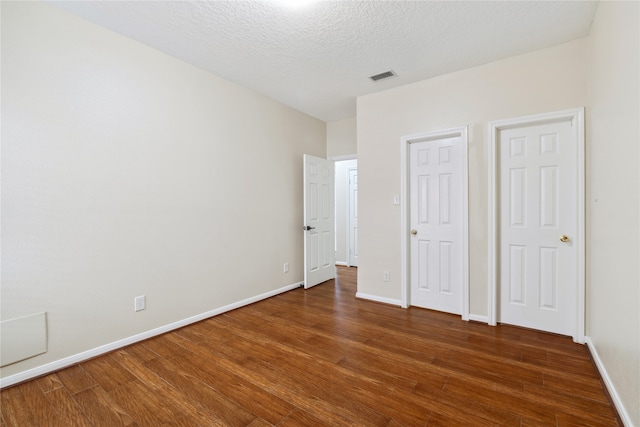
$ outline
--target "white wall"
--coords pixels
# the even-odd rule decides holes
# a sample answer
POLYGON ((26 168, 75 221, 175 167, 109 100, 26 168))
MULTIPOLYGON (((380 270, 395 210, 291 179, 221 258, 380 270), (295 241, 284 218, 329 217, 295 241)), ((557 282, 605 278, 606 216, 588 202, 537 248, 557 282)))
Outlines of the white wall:
POLYGON ((630 425, 640 426, 640 191, 640 65, 640 2, 600 2, 588 39, 588 82, 589 104, 587 110, 587 193, 588 245, 587 282, 588 288, 586 316, 587 332, 626 410, 630 425))
POLYGON ((335 183, 336 237, 336 264, 348 264, 348 253, 347 248, 349 236, 348 224, 349 218, 349 194, 348 190, 349 182, 349 170, 357 167, 357 159, 351 160, 335 161, 335 183))
POLYGON ((42 311, 48 312, 49 352, 2 369, 3 378, 214 309, 303 281, 302 206, 302 154, 326 155, 326 124, 320 121, 152 49, 73 16, 50 5, 32 2, 2 2, 2 225, 1 319, 6 320, 42 311), (145 294, 148 309, 134 314, 133 297, 145 294), (289 273, 282 273, 283 261, 291 264, 289 273))
POLYGON ((394 89, 358 98, 357 139, 359 170, 359 224, 360 232, 359 251, 358 292, 398 302, 401 297, 400 279, 401 253, 400 207, 392 205, 393 195, 401 193, 401 156, 400 141, 402 136, 467 125, 469 129, 469 191, 470 307, 471 315, 487 316, 487 178, 487 123, 491 121, 586 106, 585 43, 584 39, 394 89), (391 282, 383 282, 383 269, 391 272, 391 282))
POLYGON ((329 122, 327 124, 327 157, 337 157, 355 155, 357 152, 357 142, 356 117, 352 117, 344 120, 329 122))

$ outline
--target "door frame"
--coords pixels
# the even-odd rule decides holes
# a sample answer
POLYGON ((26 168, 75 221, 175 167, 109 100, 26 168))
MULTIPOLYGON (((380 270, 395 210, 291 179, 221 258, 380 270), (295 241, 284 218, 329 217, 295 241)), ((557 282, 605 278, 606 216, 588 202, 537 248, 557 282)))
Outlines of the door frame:
POLYGON ((498 304, 498 264, 500 260, 499 232, 500 228, 499 220, 500 202, 498 195, 499 185, 499 162, 498 137, 501 130, 570 120, 573 124, 573 137, 576 142, 577 186, 575 190, 578 197, 577 216, 577 238, 573 241, 577 242, 577 267, 576 276, 577 280, 576 311, 577 316, 573 340, 578 343, 584 343, 585 331, 585 186, 585 150, 584 107, 490 122, 488 126, 489 135, 488 178, 488 283, 488 324, 493 326, 497 325, 498 304))
MULTIPOLYGON (((349 199, 349 185, 348 181, 349 175, 349 169, 352 169, 347 167, 346 176, 346 192, 347 214, 347 218, 342 218, 346 224, 347 233, 346 231, 346 245, 345 245, 347 253, 346 260, 343 262, 336 262, 336 266, 337 265, 349 266, 348 251, 350 250, 349 231, 349 217, 348 207, 349 199)), ((352 155, 328 156, 327 159, 333 161, 334 165, 338 162, 346 161, 351 160, 357 160, 357 154, 352 155)), ((337 226, 335 226, 334 235, 334 241, 337 249, 337 226)), ((334 178, 334 188, 336 181, 336 175, 334 178)), ((334 214, 337 223, 338 216, 334 214)), ((334 207, 338 204, 334 202, 334 207)), ((357 166, 354 168, 357 169, 357 166)))
POLYGON ((351 172, 358 170, 357 166, 347 168, 347 234, 347 244, 346 251, 347 258, 346 263, 348 267, 352 267, 351 259, 352 257, 351 255, 355 249, 352 244, 354 239, 352 226, 351 222, 352 216, 351 201, 352 203, 351 185, 350 181, 351 177, 351 172))
POLYGON ((469 247, 468 224, 469 220, 468 211, 468 126, 462 126, 448 129, 405 136, 401 137, 401 195, 401 238, 401 308, 408 308, 410 303, 411 280, 410 271, 410 241, 409 237, 410 213, 410 175, 410 152, 409 148, 412 143, 456 137, 462 137, 461 152, 461 176, 463 196, 462 216, 463 220, 463 236, 462 240, 463 248, 463 280, 461 292, 462 304, 462 320, 469 320, 469 247))

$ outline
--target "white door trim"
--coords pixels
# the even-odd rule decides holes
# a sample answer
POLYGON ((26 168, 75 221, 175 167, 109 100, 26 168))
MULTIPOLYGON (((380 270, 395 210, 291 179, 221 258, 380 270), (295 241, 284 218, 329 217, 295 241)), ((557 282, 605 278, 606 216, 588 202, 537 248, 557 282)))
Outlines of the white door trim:
POLYGON ((326 158, 329 160, 331 160, 335 162, 349 160, 357 159, 357 155, 356 154, 352 154, 352 155, 329 156, 326 158))
POLYGON ((438 131, 405 136, 401 138, 401 217, 401 307, 408 308, 410 300, 410 289, 411 283, 409 271, 409 257, 410 251, 409 247, 410 241, 409 236, 410 210, 409 203, 410 199, 409 176, 409 157, 410 153, 409 149, 410 143, 454 137, 462 137, 462 153, 461 165, 463 198, 463 260, 462 311, 461 318, 469 321, 469 268, 468 245, 468 134, 467 125, 438 131))
POLYGON ((347 176, 347 201, 346 199, 347 207, 347 216, 346 220, 347 224, 347 229, 346 256, 347 258, 346 263, 348 267, 352 267, 352 257, 351 255, 355 249, 352 244, 353 240, 354 240, 352 224, 351 223, 352 215, 352 211, 351 207, 352 205, 351 182, 351 172, 358 170, 357 166, 353 167, 349 167, 346 172, 347 176))
POLYGON ((577 310, 576 329, 572 339, 576 342, 584 344, 585 328, 585 180, 584 157, 585 136, 584 129, 584 107, 567 110, 504 120, 489 122, 488 190, 489 196, 488 206, 489 210, 488 239, 488 323, 493 326, 497 325, 498 276, 499 246, 498 242, 499 220, 498 178, 498 134, 501 130, 560 121, 572 121, 574 137, 577 142, 577 188, 574 189, 578 197, 577 216, 576 220, 578 233, 575 243, 577 244, 578 256, 576 277, 578 281, 577 288, 577 310))

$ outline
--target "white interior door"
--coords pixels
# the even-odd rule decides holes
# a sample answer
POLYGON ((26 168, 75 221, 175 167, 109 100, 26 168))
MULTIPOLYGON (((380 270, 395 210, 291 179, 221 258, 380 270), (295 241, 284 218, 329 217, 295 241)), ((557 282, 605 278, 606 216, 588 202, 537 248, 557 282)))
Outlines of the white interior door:
POLYGON ((349 169, 349 219, 348 236, 349 240, 348 261, 349 266, 358 267, 358 209, 357 188, 358 182, 357 180, 358 176, 357 169, 349 169))
POLYGON ((463 183, 463 136, 446 136, 441 138, 412 142, 409 149, 410 239, 410 305, 458 314, 462 314, 463 296, 463 285, 465 278, 466 264, 464 237, 465 222, 464 207, 465 187, 463 183))
POLYGON ((305 252, 304 285, 306 289, 331 279, 335 277, 334 242, 335 215, 334 208, 334 162, 306 154, 303 156, 304 170, 304 242, 305 252))
POLYGON ((572 119, 504 129, 498 132, 499 184, 499 213, 500 217, 499 234, 499 300, 498 321, 505 323, 572 336, 576 332, 578 236, 578 199, 577 144, 572 119))

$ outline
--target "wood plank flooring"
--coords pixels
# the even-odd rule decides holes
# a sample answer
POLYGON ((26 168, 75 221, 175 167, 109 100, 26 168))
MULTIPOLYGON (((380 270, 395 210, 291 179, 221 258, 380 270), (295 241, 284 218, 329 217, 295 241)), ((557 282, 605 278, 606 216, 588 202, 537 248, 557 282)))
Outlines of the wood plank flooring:
POLYGON ((297 289, 99 357, 49 375, 1 391, 2 427, 25 426, 350 426, 620 426, 586 348, 568 338, 509 326, 492 327, 462 320, 457 316, 415 308, 409 310, 356 299, 356 269, 338 266, 338 278, 309 290, 297 289))

